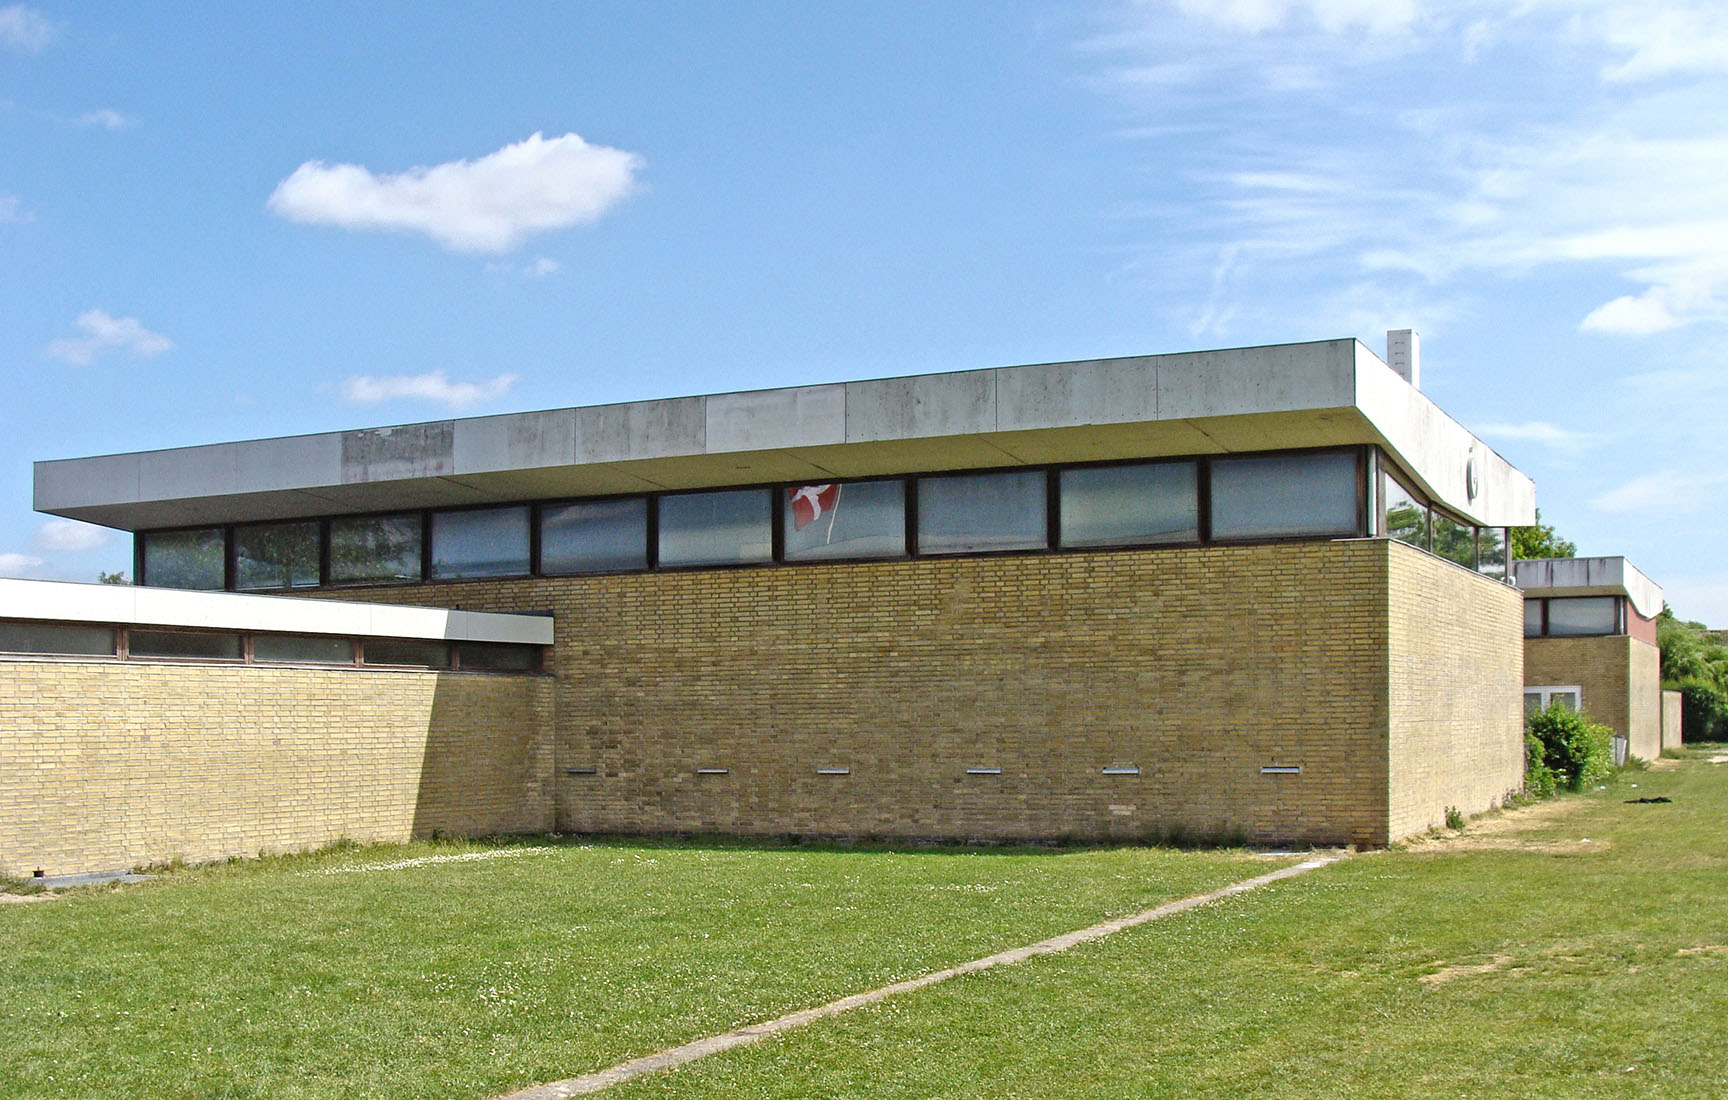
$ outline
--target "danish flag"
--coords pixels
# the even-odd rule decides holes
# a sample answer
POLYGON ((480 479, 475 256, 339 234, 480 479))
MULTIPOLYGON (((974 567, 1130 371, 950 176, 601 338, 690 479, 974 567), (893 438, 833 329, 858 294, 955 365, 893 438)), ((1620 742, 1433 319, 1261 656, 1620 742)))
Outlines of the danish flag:
POLYGON ((788 490, 788 499, 793 511, 795 530, 801 530, 825 514, 832 513, 837 505, 840 489, 838 484, 808 485, 788 490))

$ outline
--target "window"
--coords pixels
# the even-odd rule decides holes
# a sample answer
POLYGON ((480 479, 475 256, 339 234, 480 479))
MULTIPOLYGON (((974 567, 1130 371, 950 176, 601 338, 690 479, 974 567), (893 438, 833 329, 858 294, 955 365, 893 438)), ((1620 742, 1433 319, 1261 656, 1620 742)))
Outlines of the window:
POLYGON ((317 636, 255 635, 252 642, 252 654, 255 661, 353 664, 353 642, 347 637, 317 636))
POLYGON ((366 664, 410 666, 430 668, 447 668, 450 664, 450 646, 442 641, 390 640, 377 639, 363 641, 363 659, 366 664))
POLYGON ((111 656, 116 654, 114 630, 110 627, 22 622, 0 622, 0 651, 16 653, 111 656))
POLYGON ((903 556, 906 551, 906 520, 905 483, 899 479, 786 487, 782 526, 784 560, 792 561, 903 556))
POLYGON ((332 583, 374 583, 394 581, 412 581, 421 579, 421 527, 419 514, 400 514, 387 516, 339 517, 330 521, 330 570, 332 583))
POLYGON ((1197 462, 1170 462, 1062 469, 1059 474, 1060 544, 1064 546, 1109 546, 1199 541, 1197 462))
POLYGON ((460 668, 471 670, 504 671, 539 671, 541 664, 541 651, 539 646, 496 643, 463 643, 458 646, 460 668))
POLYGON ((924 554, 944 554, 1021 549, 1040 549, 1048 546, 1048 521, 1046 503, 1047 478, 1042 469, 952 476, 928 476, 917 479, 918 551, 924 554))
POLYGON ((1477 570, 1483 574, 1503 579, 1506 575, 1507 553, 1507 529, 1500 527, 1482 527, 1477 529, 1477 570))
POLYGON ((765 562, 772 560, 772 499, 768 490, 739 490, 668 495, 659 499, 659 562, 669 566, 719 565, 765 562))
POLYGON ((1547 598, 1546 633, 1550 636, 1613 635, 1620 633, 1619 612, 1619 598, 1615 596, 1547 598))
POLYGON ((519 575, 529 573, 530 520, 527 506, 433 512, 431 519, 432 577, 436 579, 474 578, 519 575))
POLYGON ((1544 608, 1542 599, 1525 599, 1524 604, 1524 637, 1538 637, 1543 634, 1544 608))
POLYGON ((1575 712, 1581 708, 1581 688, 1575 684, 1567 686, 1527 686, 1524 690, 1524 708, 1526 717, 1546 708, 1551 703, 1557 702, 1564 707, 1575 712))
POLYGON ((298 522, 236 527, 234 533, 236 567, 235 588, 241 591, 294 588, 316 586, 320 581, 320 546, 319 525, 317 521, 298 522))
POLYGON ((143 581, 150 586, 206 590, 219 590, 225 588, 225 539, 221 527, 193 530, 146 532, 143 537, 143 581))
POLYGON ((1311 536, 1348 536, 1358 533, 1359 496, 1356 452, 1344 451, 1216 459, 1211 462, 1211 532, 1214 538, 1224 539, 1311 536))
POLYGON ((1386 537, 1424 549, 1429 547, 1430 511, 1416 494, 1391 475, 1382 471, 1381 498, 1384 503, 1382 532, 1386 537))
POLYGON ((1475 547, 1475 529, 1437 510, 1432 513, 1432 551, 1435 555, 1471 569, 1476 568, 1475 547))
POLYGON ((242 658, 241 635, 235 634, 130 629, 129 634, 129 652, 132 657, 179 658, 192 659, 237 661, 242 658))
POLYGON ((647 502, 644 497, 611 500, 586 501, 543 507, 541 517, 541 572, 547 574, 574 574, 645 569, 647 565, 647 502))

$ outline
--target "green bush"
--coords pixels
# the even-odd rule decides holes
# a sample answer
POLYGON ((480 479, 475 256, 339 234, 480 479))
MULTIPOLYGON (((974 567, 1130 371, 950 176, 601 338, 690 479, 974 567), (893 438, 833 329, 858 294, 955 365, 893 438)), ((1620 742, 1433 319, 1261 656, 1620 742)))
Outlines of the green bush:
MULTIPOLYGON (((1527 744, 1530 758, 1526 772, 1533 776, 1545 771, 1550 794, 1555 786, 1577 792, 1586 784, 1609 774, 1612 768, 1611 731, 1557 702, 1529 716, 1527 723, 1527 744)), ((1527 778, 1527 783, 1535 791, 1539 785, 1527 778)))
POLYGON ((1543 741, 1527 729, 1525 740, 1526 757, 1525 772, 1525 791, 1536 798, 1546 798, 1552 796, 1557 788, 1555 771, 1546 764, 1546 753, 1543 741))
POLYGON ((1703 678, 1682 680, 1676 687, 1682 694, 1681 726, 1683 743, 1728 740, 1728 697, 1715 683, 1703 678))

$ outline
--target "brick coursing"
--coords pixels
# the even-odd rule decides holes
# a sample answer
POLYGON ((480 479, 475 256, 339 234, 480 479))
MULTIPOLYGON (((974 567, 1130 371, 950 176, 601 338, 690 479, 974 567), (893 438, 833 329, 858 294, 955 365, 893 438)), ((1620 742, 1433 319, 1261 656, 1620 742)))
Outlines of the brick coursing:
POLYGON ((1660 652, 1656 645, 1628 635, 1525 638, 1525 683, 1534 686, 1578 685, 1581 691, 1581 710, 1629 740, 1629 753, 1646 761, 1658 758, 1662 748, 1662 717, 1660 652))

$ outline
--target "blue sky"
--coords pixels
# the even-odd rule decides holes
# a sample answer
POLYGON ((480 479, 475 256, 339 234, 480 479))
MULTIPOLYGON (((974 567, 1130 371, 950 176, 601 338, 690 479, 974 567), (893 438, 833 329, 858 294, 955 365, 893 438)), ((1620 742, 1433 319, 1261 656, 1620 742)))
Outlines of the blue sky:
POLYGON ((1422 331, 1424 390, 1536 480, 1542 513, 1587 554, 1624 554, 1663 584, 1677 613, 1728 627, 1727 489, 1728 8, 1690 0, 1190 0, 1078 3, 639 4, 65 5, 0 3, 0 574, 84 579, 130 565, 129 538, 31 512, 31 461, 513 410, 996 365, 1354 336, 1379 350, 1387 327, 1422 331))

